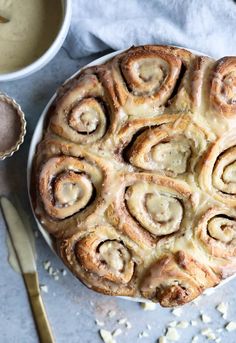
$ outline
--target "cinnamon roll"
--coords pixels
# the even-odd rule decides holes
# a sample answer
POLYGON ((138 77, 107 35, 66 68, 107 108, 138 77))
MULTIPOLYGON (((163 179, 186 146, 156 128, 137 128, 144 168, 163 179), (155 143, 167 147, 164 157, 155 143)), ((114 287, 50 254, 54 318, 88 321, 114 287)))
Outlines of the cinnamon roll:
POLYGON ((150 46, 132 48, 124 53, 114 58, 111 63, 111 76, 113 79, 115 89, 119 102, 128 114, 135 116, 139 115, 144 116, 163 113, 163 107, 172 96, 174 96, 175 86, 177 87, 180 82, 182 77, 181 68, 184 64, 188 63, 191 58, 191 54, 186 51, 175 48, 170 49, 166 49, 162 47, 150 46))
POLYGON ((40 152, 35 156, 35 162, 41 166, 37 173, 38 186, 35 190, 34 196, 40 201, 35 204, 36 210, 36 214, 42 225, 46 226, 49 232, 57 236, 65 235, 69 235, 77 231, 79 226, 84 223, 85 219, 95 215, 104 207, 102 197, 108 192, 109 184, 109 167, 108 163, 104 164, 100 159, 79 148, 75 144, 58 139, 52 139, 46 135, 45 139, 41 142, 38 148, 40 152))
POLYGON ((136 139, 129 152, 129 160, 131 164, 145 170, 155 171, 162 174, 175 177, 190 171, 193 172, 199 157, 205 151, 208 141, 208 139, 203 130, 195 125, 187 117, 185 118, 178 119, 173 123, 166 125, 162 125, 153 129, 151 128, 144 131, 136 139))
POLYGON ((46 162, 41 171, 39 179, 39 189, 45 209, 50 216, 59 219, 63 219, 70 216, 84 208, 89 202, 93 193, 93 186, 91 178, 96 173, 91 165, 85 163, 73 157, 59 156, 61 157, 55 157, 46 162))
POLYGON ((60 253, 65 262, 78 277, 83 277, 83 281, 89 286, 108 294, 123 294, 132 295, 134 288, 133 279, 135 275, 135 251, 132 251, 132 245, 126 245, 124 241, 115 231, 112 227, 107 226, 105 227, 100 226, 95 229, 94 228, 83 231, 80 234, 76 234, 70 238, 62 241, 59 246, 60 253))
POLYGON ((202 217, 199 222, 195 230, 195 232, 198 238, 208 251, 211 256, 226 258, 236 256, 236 213, 233 211, 225 208, 221 208, 213 207, 206 212, 202 217))
POLYGON ((109 295, 120 295, 145 298, 158 302, 163 306, 177 306, 191 301, 209 287, 214 287, 224 278, 236 272, 236 114, 236 57, 226 57, 218 61, 202 56, 197 56, 186 50, 167 46, 150 45, 130 48, 103 64, 84 69, 60 88, 47 114, 42 140, 37 146, 32 171, 31 195, 35 213, 42 226, 52 237, 60 257, 75 275, 90 288, 109 295))
POLYGON ((230 206, 236 207, 236 137, 234 131, 231 131, 215 141, 207 152, 203 160, 202 165, 199 176, 200 185, 204 191, 205 190, 215 197, 218 200, 230 206))
POLYGON ((112 106, 112 102, 107 96, 106 91, 96 74, 87 71, 77 80, 72 83, 72 87, 65 87, 60 91, 60 95, 50 123, 50 128, 58 135, 75 143, 84 144, 90 144, 100 140, 106 134, 109 123, 114 112, 112 106))
POLYGON ((191 213, 195 205, 191 191, 187 184, 175 181, 168 178, 145 173, 141 174, 124 175, 118 180, 119 186, 119 190, 116 195, 114 200, 108 208, 106 214, 109 221, 132 239, 142 245, 151 246, 156 240, 156 238, 173 233, 177 232, 186 227, 187 223, 187 218, 191 213))
POLYGON ((209 268, 203 265, 187 254, 183 251, 179 251, 174 254, 169 254, 161 258, 150 267, 141 284, 141 291, 144 296, 154 301, 159 301, 161 305, 165 307, 182 305, 196 298, 205 289, 215 285, 220 281, 216 274, 209 268))
POLYGON ((236 116, 236 57, 225 57, 216 62, 214 72, 211 83, 210 98, 211 104, 219 114, 227 117, 236 116))

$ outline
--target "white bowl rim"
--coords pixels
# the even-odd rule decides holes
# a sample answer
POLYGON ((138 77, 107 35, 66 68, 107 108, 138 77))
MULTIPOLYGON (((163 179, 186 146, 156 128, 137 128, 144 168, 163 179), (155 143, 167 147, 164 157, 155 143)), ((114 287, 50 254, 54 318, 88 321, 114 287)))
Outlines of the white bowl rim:
MULTIPOLYGON (((53 241, 49 234, 43 227, 38 220, 35 214, 30 193, 31 176, 32 166, 33 161, 36 149, 39 142, 40 142, 43 135, 43 128, 44 120, 47 114, 48 110, 55 99, 57 95, 56 91, 44 109, 36 125, 35 130, 32 137, 29 150, 27 166, 27 182, 28 194, 31 207, 33 215, 35 219, 39 230, 43 236, 45 240, 53 252, 56 254, 56 252, 53 245, 53 241)), ((63 83, 65 83, 72 79, 76 76, 84 69, 88 67, 102 64, 106 62, 115 56, 127 50, 128 49, 122 49, 124 50, 119 50, 105 55, 95 60, 84 66, 77 71, 70 77, 63 83)), ((149 302, 151 301, 146 299, 140 298, 135 298, 131 297, 121 296, 122 299, 124 299, 141 302, 149 302)), ((196 50, 172 45, 172 46, 190 51, 191 52, 196 55, 207 56, 207 55, 196 50)), ((231 276, 224 280, 218 285, 215 287, 219 287, 228 282, 236 276, 236 274, 231 276)), ((209 296, 214 290, 214 288, 209 288, 202 293, 209 296)))
POLYGON ((5 81, 9 81, 14 80, 25 77, 37 71, 47 64, 50 60, 54 57, 61 47, 66 37, 69 30, 71 20, 72 10, 72 4, 71 0, 64 0, 64 11, 63 20, 57 35, 53 42, 50 46, 40 57, 30 64, 18 70, 4 74, 0 74, 0 82, 5 81))

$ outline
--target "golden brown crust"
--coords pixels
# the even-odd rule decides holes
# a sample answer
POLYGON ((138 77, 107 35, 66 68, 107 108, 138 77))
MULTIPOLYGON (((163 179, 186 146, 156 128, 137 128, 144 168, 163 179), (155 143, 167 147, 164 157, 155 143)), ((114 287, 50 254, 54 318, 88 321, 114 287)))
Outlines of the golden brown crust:
POLYGON ((227 205, 236 208, 236 177, 235 172, 236 150, 236 137, 234 129, 233 131, 229 131, 214 142, 207 151, 203 159, 201 168, 199 176, 199 180, 201 188, 206 191, 214 197, 221 202, 225 203, 227 205))
POLYGON ((163 106, 171 97, 178 80, 181 70, 182 65, 188 66, 192 56, 189 52, 175 48, 159 46, 142 46, 132 48, 125 52, 113 58, 109 64, 110 72, 110 77, 113 81, 115 93, 120 104, 126 113, 133 116, 153 116, 153 114, 162 113, 164 110, 163 106))
POLYGON ((197 56, 194 61, 193 64, 193 69, 191 70, 190 83, 191 92, 190 92, 193 103, 194 109, 199 109, 199 107, 204 106, 205 101, 204 97, 204 93, 207 92, 205 88, 209 88, 208 82, 209 82, 208 78, 206 76, 208 69, 212 67, 213 61, 213 60, 205 56, 197 56))
POLYGON ((166 177, 143 173, 131 174, 123 175, 118 179, 119 189, 115 195, 113 201, 107 209, 106 214, 108 221, 135 241, 141 246, 151 246, 161 237, 176 232, 180 232, 186 224, 186 214, 192 212, 194 207, 194 202, 191 191, 187 184, 175 181, 166 177))
POLYGON ((58 237, 65 236, 69 236, 78 230, 79 226, 84 224, 85 219, 89 220, 91 216, 96 217, 100 211, 104 211, 104 202, 103 198, 108 191, 110 183, 110 179, 109 164, 82 149, 79 149, 74 143, 70 143, 57 138, 46 137, 38 146, 38 152, 35 157, 35 163, 41 167, 36 172, 36 177, 38 181, 38 186, 36 190, 37 197, 37 201, 35 209, 36 215, 49 232, 58 237), (64 192, 69 193, 69 198, 64 201, 56 198, 56 185, 62 190, 64 182, 70 187, 65 187, 64 192), (87 198, 87 203, 81 207, 78 202, 87 198), (80 188, 80 184, 82 187, 81 192, 77 192, 80 188), (66 182, 62 179, 66 176, 66 182), (70 192, 73 196, 70 200, 70 192))
POLYGON ((58 245, 58 249, 63 259, 70 269, 89 287, 106 294, 113 295, 133 295, 135 292, 134 284, 135 274, 134 265, 135 267, 135 251, 125 238, 118 235, 114 228, 107 225, 106 227, 100 226, 96 228, 87 228, 87 230, 83 229, 80 233, 74 235, 69 239, 62 240, 58 245))
POLYGON ((220 208, 215 207, 208 210, 202 217, 194 230, 198 238, 204 245, 207 249, 209 254, 213 256, 225 258, 236 257, 236 213, 233 211, 228 209, 220 208))
POLYGON ((183 251, 177 251, 174 255, 170 254, 163 257, 152 265, 145 276, 141 285, 141 291, 144 296, 154 301, 158 301, 161 305, 165 307, 182 305, 196 298, 206 288, 214 286, 219 283, 219 279, 216 274, 213 273, 211 269, 201 264, 183 251))
POLYGON ((135 140, 129 152, 129 160, 131 164, 139 168, 152 171, 169 176, 176 177, 188 172, 193 172, 199 158, 206 149, 209 140, 203 130, 191 122, 190 117, 185 116, 177 119, 169 124, 163 124, 153 129, 149 128, 142 132, 135 140))
POLYGON ((236 72, 235 57, 228 57, 216 62, 206 56, 196 56, 186 50, 168 46, 148 45, 131 48, 101 65, 84 69, 74 78, 61 87, 46 117, 44 136, 37 148, 33 169, 31 192, 36 215, 43 226, 55 239, 58 253, 72 272, 90 288, 109 295, 125 295, 148 298, 159 302, 164 306, 174 306, 186 303, 236 271, 235 225, 236 191, 236 122, 234 118, 236 114, 236 72))
POLYGON ((236 57, 224 57, 217 62, 215 67, 213 73, 211 84, 210 98, 211 104, 216 110, 220 115, 227 117, 236 116, 236 96, 235 92, 236 84, 236 57))

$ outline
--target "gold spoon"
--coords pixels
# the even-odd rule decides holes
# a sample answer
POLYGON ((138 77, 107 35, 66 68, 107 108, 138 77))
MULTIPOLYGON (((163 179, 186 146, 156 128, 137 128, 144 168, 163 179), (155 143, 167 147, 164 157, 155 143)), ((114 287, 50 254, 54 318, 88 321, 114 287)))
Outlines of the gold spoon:
POLYGON ((9 19, 0 15, 0 23, 5 23, 9 22, 9 19))

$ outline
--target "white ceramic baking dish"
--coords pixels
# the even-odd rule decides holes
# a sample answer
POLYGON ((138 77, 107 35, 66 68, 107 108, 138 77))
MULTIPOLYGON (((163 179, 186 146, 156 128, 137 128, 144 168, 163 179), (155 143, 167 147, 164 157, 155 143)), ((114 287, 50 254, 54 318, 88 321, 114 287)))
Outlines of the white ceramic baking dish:
MULTIPOLYGON (((32 166, 33 160, 38 143, 40 142, 43 136, 43 127, 45 118, 49 109, 51 105, 55 99, 57 94, 55 93, 50 100, 43 111, 36 126, 31 142, 28 158, 27 173, 27 178, 28 192, 30 200, 32 210, 38 227, 44 238, 52 250, 55 252, 53 245, 52 240, 50 236, 37 219, 35 215, 31 200, 30 191, 30 183, 32 166)), ((100 58, 93 61, 79 70, 67 80, 66 79, 65 83, 79 74, 81 70, 87 67, 97 65, 103 64, 116 55, 124 51, 125 50, 121 50, 106 55, 100 58)), ((146 299, 126 297, 121 297, 129 300, 141 302, 151 302, 146 299)), ((221 284, 215 287, 221 286, 236 276, 234 275, 219 283, 221 284)), ((195 50, 187 49, 191 52, 197 55, 205 55, 205 54, 195 50)), ((215 288, 209 288, 202 294, 211 294, 215 288)))

